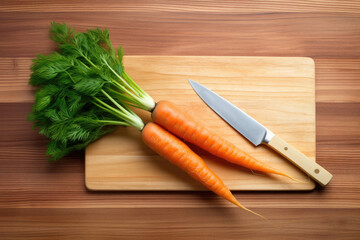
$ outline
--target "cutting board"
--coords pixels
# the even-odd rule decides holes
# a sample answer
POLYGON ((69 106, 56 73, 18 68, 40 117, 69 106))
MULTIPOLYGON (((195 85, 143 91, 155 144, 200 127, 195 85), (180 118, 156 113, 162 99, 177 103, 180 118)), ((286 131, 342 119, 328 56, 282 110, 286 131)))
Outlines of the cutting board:
MULTIPOLYGON (((187 81, 188 77, 206 86, 235 104, 314 161, 316 153, 315 124, 315 70, 314 61, 309 58, 262 57, 196 56, 125 56, 124 62, 127 73, 157 101, 165 99, 171 101, 219 134, 259 160, 294 177, 300 181, 293 181, 281 176, 267 175, 249 170, 224 161, 190 144, 190 146, 226 184, 232 190, 311 190, 316 186, 309 178, 289 162, 266 146, 255 147, 226 123, 201 101, 187 81)), ((112 133, 107 135, 88 146, 85 155, 85 180, 87 188, 91 190, 207 190, 179 169, 149 149, 141 140, 141 133, 133 128, 120 127, 112 133)), ((137 112, 145 122, 150 121, 150 113, 141 110, 137 112)))

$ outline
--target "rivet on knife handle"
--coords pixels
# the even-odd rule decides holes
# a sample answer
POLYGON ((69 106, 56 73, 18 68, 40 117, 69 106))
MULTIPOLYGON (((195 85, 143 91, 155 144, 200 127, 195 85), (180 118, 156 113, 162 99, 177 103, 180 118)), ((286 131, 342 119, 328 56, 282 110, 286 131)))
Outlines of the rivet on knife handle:
POLYGON ((275 135, 267 144, 297 166, 310 176, 314 180, 320 184, 321 186, 325 186, 329 183, 333 176, 329 172, 314 161, 311 160, 302 153, 297 150, 279 137, 275 135))

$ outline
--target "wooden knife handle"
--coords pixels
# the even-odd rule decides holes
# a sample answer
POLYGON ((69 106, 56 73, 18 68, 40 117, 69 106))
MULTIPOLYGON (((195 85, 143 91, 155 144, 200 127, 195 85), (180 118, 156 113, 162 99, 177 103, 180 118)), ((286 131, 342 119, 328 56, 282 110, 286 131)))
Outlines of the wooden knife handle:
POLYGON ((275 135, 269 142, 268 145, 272 148, 278 152, 301 169, 322 186, 328 185, 333 176, 329 172, 318 164, 307 157, 302 153, 283 140, 279 137, 275 135))

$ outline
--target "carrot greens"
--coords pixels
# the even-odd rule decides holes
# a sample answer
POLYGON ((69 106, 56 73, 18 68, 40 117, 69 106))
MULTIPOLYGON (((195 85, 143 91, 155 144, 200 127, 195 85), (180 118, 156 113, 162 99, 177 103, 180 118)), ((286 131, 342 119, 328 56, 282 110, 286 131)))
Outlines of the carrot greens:
POLYGON ((149 111, 153 109, 155 104, 152 98, 144 91, 125 73, 122 61, 123 53, 121 46, 115 51, 110 41, 108 30, 92 29, 84 33, 79 33, 65 24, 56 23, 52 22, 50 31, 51 37, 58 45, 59 51, 45 56, 40 54, 33 61, 30 84, 38 87, 35 97, 35 102, 28 120, 34 121, 34 127, 39 129, 39 132, 49 138, 47 154, 51 160, 59 159, 74 150, 80 150, 103 135, 113 130, 118 125, 131 126, 140 130, 144 127, 144 123, 128 106, 132 106, 149 111))

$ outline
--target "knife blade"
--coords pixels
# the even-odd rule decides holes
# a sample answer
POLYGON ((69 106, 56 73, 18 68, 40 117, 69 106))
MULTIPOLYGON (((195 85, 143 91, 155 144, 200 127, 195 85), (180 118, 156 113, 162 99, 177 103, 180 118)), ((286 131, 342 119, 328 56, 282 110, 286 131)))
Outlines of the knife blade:
POLYGON ((293 147, 253 118, 230 102, 204 86, 196 82, 189 79, 190 84, 200 98, 216 113, 225 121, 254 145, 258 147, 261 143, 267 145, 289 160, 306 173, 314 180, 322 186, 328 185, 333 176, 325 169, 318 164, 307 157, 302 153, 293 147))

